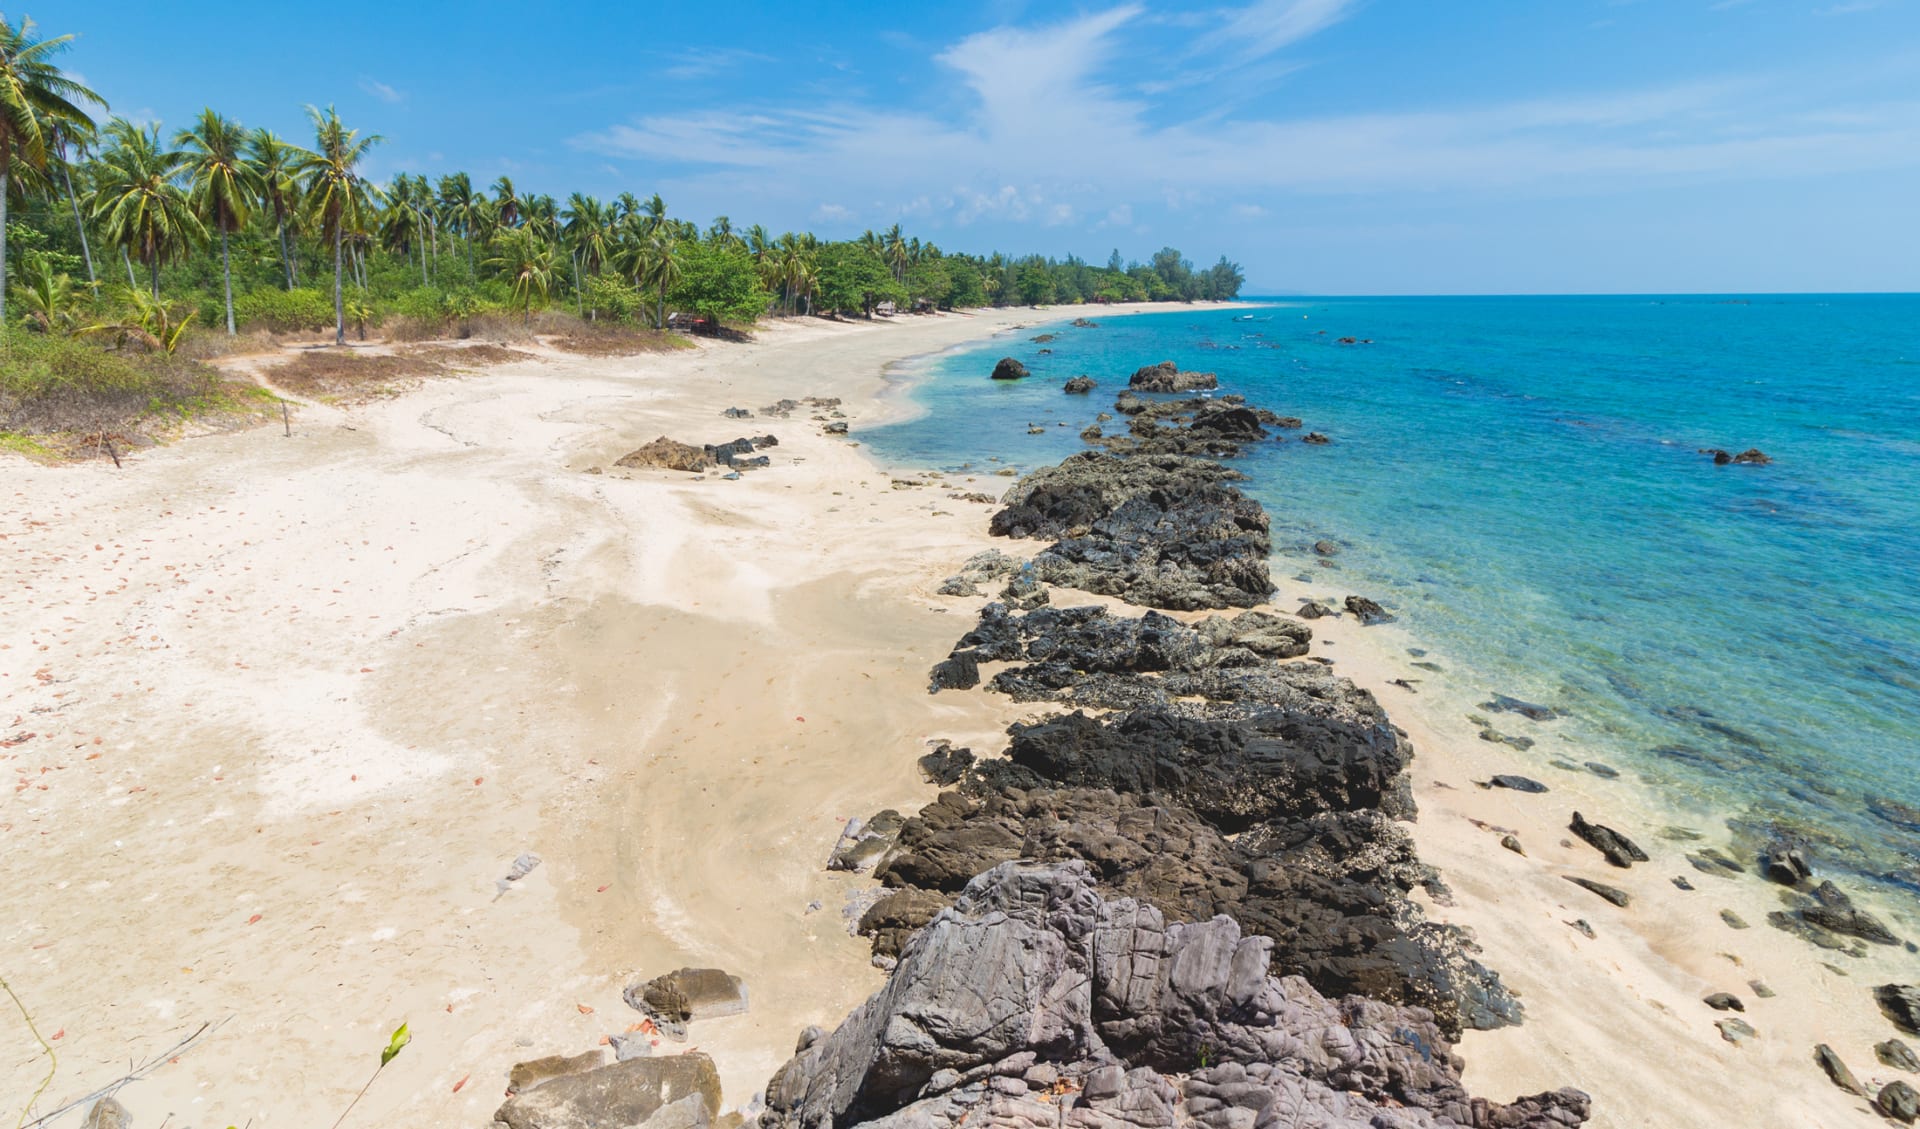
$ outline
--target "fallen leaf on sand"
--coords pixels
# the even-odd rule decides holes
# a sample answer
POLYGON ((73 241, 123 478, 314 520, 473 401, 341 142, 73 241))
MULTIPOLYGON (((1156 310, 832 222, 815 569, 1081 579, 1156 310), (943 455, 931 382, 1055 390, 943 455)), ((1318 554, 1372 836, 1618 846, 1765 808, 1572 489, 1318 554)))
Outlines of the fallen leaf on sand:
POLYGON ((51 1036, 51 1040, 59 1040, 63 1038, 65 1034, 64 1028, 60 1028, 51 1036))
POLYGON ((796 716, 796 721, 804 723, 806 719, 802 716, 796 716))
POLYGON ((610 1036, 602 1035, 598 1041, 598 1045, 606 1046, 610 1044, 610 1036))
POLYGON ((451 1093, 458 1093, 465 1085, 471 1076, 469 1073, 453 1085, 451 1093))
POLYGON ((484 777, 476 777, 473 782, 476 787, 482 784, 484 780, 484 777))
POLYGON ((595 1009, 588 1005, 582 1003, 576 1005, 579 1012, 584 1015, 589 1014, 593 1014, 595 1009))
POLYGON ((263 915, 259 914, 254 914, 248 919, 247 924, 251 925, 260 921, 263 915))
POLYGON ((596 893, 604 893, 610 888, 610 884, 598 886, 596 893))

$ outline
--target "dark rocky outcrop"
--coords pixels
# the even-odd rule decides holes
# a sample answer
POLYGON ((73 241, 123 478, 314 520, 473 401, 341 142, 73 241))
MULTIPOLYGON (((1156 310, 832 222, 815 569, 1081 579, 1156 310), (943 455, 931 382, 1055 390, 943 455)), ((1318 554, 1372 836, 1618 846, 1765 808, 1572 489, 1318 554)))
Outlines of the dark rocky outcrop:
POLYGON ((1649 861, 1649 856, 1631 840, 1610 828, 1588 822, 1579 811, 1574 811, 1570 828, 1574 834, 1603 854, 1611 865, 1622 868, 1628 868, 1635 862, 1649 861))
POLYGON ((862 820, 857 817, 848 822, 827 863, 827 869, 831 871, 865 872, 875 865, 894 844, 904 820, 898 812, 889 809, 876 813, 871 819, 862 820))
POLYGON ((1920 985, 1906 984, 1888 984, 1874 988, 1874 996, 1882 1011, 1895 1025, 1908 1034, 1920 1034, 1920 985))
POLYGON ((1875 1045, 1875 1056, 1882 1064, 1912 1073, 1920 1073, 1920 1057, 1903 1041, 1897 1038, 1892 1038, 1875 1045))
POLYGON ((1121 598, 1140 605, 1183 610, 1252 606, 1264 601, 1273 590, 1266 560, 1271 548, 1264 509, 1225 482, 1239 476, 1212 461, 1179 456, 1116 457, 1088 451, 1027 476, 1007 496, 1007 506, 991 519, 990 532, 1000 536, 1060 538, 1031 562, 1039 579, 1051 584, 1121 598))
POLYGON ((1218 385, 1217 374, 1205 372, 1182 371, 1171 361, 1164 361, 1157 364, 1143 367, 1134 372, 1129 381, 1129 388, 1139 392, 1158 393, 1174 393, 1187 391, 1215 389, 1218 385))
POLYGON ((1346 611, 1354 615, 1364 625, 1373 625, 1392 621, 1394 617, 1376 602, 1367 597, 1356 595, 1348 595, 1343 603, 1346 611))
POLYGON ((1913 1124, 1920 1116, 1920 1094, 1904 1081, 1896 1080, 1882 1087, 1874 1099, 1874 1108, 1885 1117, 1903 1124, 1913 1124))
POLYGON ((1589 891, 1621 908, 1627 907, 1631 901, 1631 896, 1626 892, 1616 887, 1585 878, 1574 876, 1566 876, 1566 880, 1589 891))
POLYGON ((1846 1092, 1865 1097, 1866 1090, 1839 1056, 1831 1047, 1823 1043, 1816 1046, 1814 1052, 1815 1061, 1835 1085, 1846 1092))
POLYGON ((1737 454, 1730 453, 1724 449, 1714 448, 1700 449, 1699 454, 1712 455, 1715 465, 1769 465, 1773 460, 1757 448, 1750 448, 1737 454))
POLYGON ((958 782, 975 762, 975 756, 969 748, 952 746, 949 742, 941 741, 932 751, 919 758, 918 765, 929 782, 944 787, 958 782))
POLYGON ((1489 784, 1493 787, 1507 789, 1525 793, 1540 794, 1549 791, 1548 786, 1530 778, 1512 774, 1499 774, 1490 778, 1489 784))
POLYGON ((1540 1094, 1507 1107, 1469 1097, 1459 1082, 1459 1063, 1427 1012, 1356 997, 1331 1001, 1298 978, 1272 978, 1266 937, 1249 936, 1228 916, 1183 925, 1137 900, 1104 898, 1081 862, 1029 867, 1007 862, 985 873, 905 944, 891 979, 829 1035, 809 1034, 769 1085, 762 1125, 774 1129, 875 1124, 901 1125, 1171 1126, 1188 1118, 1212 1129, 1266 1124, 1313 1124, 1332 1129, 1376 1127, 1506 1126, 1531 1129, 1580 1125, 1591 1113, 1588 1097, 1572 1089, 1540 1094))
POLYGON ((1090 377, 1082 375, 1068 379, 1063 386, 1063 392, 1070 394, 1087 394, 1092 392, 1096 386, 1096 382, 1090 377))
POLYGON ((1021 362, 1011 357, 1003 357, 996 364, 991 374, 991 380, 1016 380, 1024 378, 1030 375, 1029 370, 1021 362))

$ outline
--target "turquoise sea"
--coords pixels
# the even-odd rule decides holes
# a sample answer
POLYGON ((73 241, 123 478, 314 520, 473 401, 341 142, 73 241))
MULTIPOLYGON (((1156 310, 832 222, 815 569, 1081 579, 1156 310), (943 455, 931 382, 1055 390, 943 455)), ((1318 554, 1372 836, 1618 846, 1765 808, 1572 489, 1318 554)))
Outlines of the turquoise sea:
POLYGON ((1825 840, 1825 864, 1920 889, 1920 550, 1920 295, 1282 299, 1258 310, 1189 306, 1075 329, 1035 311, 1033 328, 914 365, 901 374, 923 414, 858 435, 887 462, 943 468, 1046 465, 1082 448, 1076 433, 1110 404, 1134 368, 1164 359, 1218 373, 1221 386, 1331 436, 1333 445, 1264 444, 1239 463, 1273 520, 1277 572, 1375 596, 1454 671, 1485 687, 1567 711, 1554 726, 1583 752, 1658 786, 1682 807, 1746 822, 1782 818, 1825 840), (1704 447, 1765 450, 1771 466, 1715 466, 1704 447), (1020 358, 1034 375, 1011 385, 986 378, 998 356, 1020 358), (1317 569, 1310 545, 1323 537, 1341 545, 1337 574, 1317 569), (1101 382, 1092 397, 1062 395, 1061 382, 1083 372, 1101 382))

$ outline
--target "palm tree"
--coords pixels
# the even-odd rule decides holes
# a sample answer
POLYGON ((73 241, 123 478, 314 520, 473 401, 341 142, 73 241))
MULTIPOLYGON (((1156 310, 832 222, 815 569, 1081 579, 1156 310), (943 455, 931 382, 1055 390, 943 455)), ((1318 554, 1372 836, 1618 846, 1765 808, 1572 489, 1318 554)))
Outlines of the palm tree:
POLYGON ((510 230, 500 241, 498 253, 486 262, 487 266, 497 268, 510 279, 513 298, 523 307, 523 325, 529 328, 531 303, 536 295, 544 302, 550 294, 553 281, 554 250, 533 231, 523 228, 510 230))
POLYGON ((87 272, 89 287, 97 284, 87 229, 81 213, 78 196, 73 186, 72 171, 77 160, 83 158, 97 136, 96 128, 90 119, 83 118, 78 121, 54 121, 48 133, 72 210, 87 272))
POLYGON ((137 257, 150 271, 152 298, 159 299, 159 270, 165 261, 183 255, 190 246, 206 237, 205 229, 177 180, 185 164, 185 155, 162 148, 158 124, 144 129, 120 117, 110 119, 106 131, 113 144, 96 164, 97 185, 92 210, 94 216, 103 220, 104 234, 128 256, 137 257))
POLYGON ((28 259, 21 278, 14 283, 14 291, 29 320, 44 333, 72 334, 76 326, 79 299, 72 279, 69 275, 55 271, 48 259, 43 256, 33 256, 28 259))
POLYGON ((667 291, 679 282, 682 276, 682 264, 677 254, 679 245, 672 233, 663 230, 654 232, 639 246, 636 258, 640 285, 656 287, 657 297, 655 327, 665 329, 665 303, 667 291))
POLYGON ((348 231, 363 231, 369 211, 379 196, 378 188, 361 176, 357 168, 368 151, 383 139, 377 135, 360 136, 358 131, 346 128, 331 105, 324 113, 312 106, 306 107, 316 133, 316 147, 298 167, 304 178, 309 213, 320 220, 322 237, 332 243, 334 254, 334 302, 336 314, 336 345, 345 345, 345 317, 342 293, 342 248, 348 231))
POLYGON ((263 182, 257 169, 242 156, 249 134, 238 124, 207 107, 192 128, 181 130, 174 140, 189 154, 185 171, 191 180, 191 201, 202 221, 211 223, 220 238, 225 297, 226 328, 230 337, 236 333, 229 241, 233 229, 245 225, 256 201, 262 196, 263 182))
POLYGON ((415 183, 407 174, 398 174, 386 192, 388 206, 382 215, 379 230, 381 245, 394 254, 411 260, 414 246, 419 243, 421 251, 422 285, 428 285, 425 256, 424 225, 415 183))
POLYGON ((904 274, 910 255, 900 224, 895 223, 882 238, 883 257, 892 271, 896 282, 904 284, 904 274))
POLYGON ((494 199, 500 224, 509 228, 517 226, 522 214, 522 203, 510 179, 503 175, 497 179, 493 187, 495 195, 494 199))
POLYGON ((472 241, 475 214, 482 199, 474 191, 467 173, 461 172, 441 177, 437 190, 439 204, 447 223, 460 231, 466 247, 469 273, 473 272, 474 264, 472 241))
POLYGON ((309 155, 303 150, 286 142, 269 130, 262 128, 254 130, 248 140, 248 155, 258 177, 261 196, 273 214, 287 288, 291 291, 296 285, 297 268, 288 237, 289 222, 297 212, 298 186, 294 173, 301 162, 309 155))
POLYGON ((77 129, 83 122, 90 129, 91 121, 76 102, 90 102, 104 109, 107 103, 91 90, 68 77, 50 60, 72 42, 71 34, 44 40, 35 38, 35 24, 25 16, 15 25, 0 15, 0 324, 4 324, 4 299, 6 279, 6 204, 15 162, 44 173, 53 149, 51 131, 60 124, 77 129))

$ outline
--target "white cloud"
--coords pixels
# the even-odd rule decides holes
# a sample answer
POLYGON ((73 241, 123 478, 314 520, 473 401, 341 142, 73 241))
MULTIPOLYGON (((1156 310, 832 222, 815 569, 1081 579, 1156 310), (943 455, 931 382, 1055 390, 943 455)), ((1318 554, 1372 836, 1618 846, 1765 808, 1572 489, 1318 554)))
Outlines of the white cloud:
POLYGON ((814 210, 813 219, 818 222, 827 223, 840 223, 850 221, 853 217, 853 212, 849 209, 837 204, 823 203, 814 210))
MULTIPOLYGON (((945 115, 842 102, 771 105, 645 116, 574 140, 584 150, 692 169, 673 182, 678 190, 772 207, 797 195, 830 200, 856 188, 875 199, 874 213, 899 216, 909 207, 932 207, 929 223, 1013 222, 1070 223, 1101 216, 1114 227, 1133 223, 1133 207, 1114 198, 1165 199, 1167 208, 1212 207, 1216 200, 1266 193, 1377 194, 1510 191, 1580 194, 1666 182, 1723 181, 1905 167, 1920 148, 1920 102, 1847 100, 1808 75, 1785 74, 1393 112, 1243 119, 1208 115, 1178 119, 1107 77, 1140 8, 1127 6, 1036 27, 1004 27, 966 37, 936 57, 959 76, 965 109, 945 115)), ((1302 2, 1242 8, 1228 26, 1260 17, 1263 43, 1275 50, 1348 14, 1349 4, 1302 2)))
POLYGON ((359 89, 386 103, 396 104, 405 100, 405 94, 392 86, 370 77, 362 76, 358 82, 359 89))

